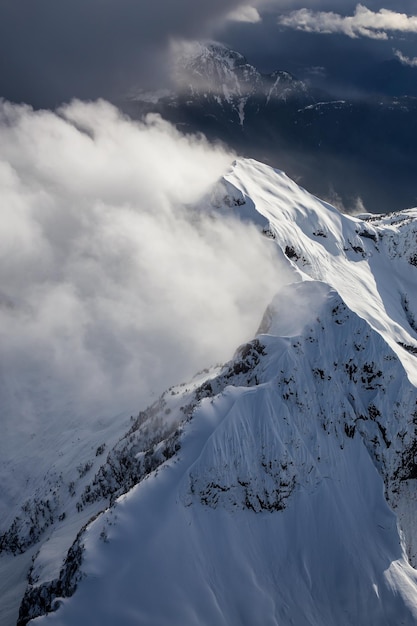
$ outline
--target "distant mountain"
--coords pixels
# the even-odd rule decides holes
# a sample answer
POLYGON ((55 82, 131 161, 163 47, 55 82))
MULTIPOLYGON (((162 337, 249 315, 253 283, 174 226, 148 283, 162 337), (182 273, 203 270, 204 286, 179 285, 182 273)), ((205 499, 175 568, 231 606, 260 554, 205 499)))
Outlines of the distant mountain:
POLYGON ((18 624, 22 626, 34 617, 37 624, 77 625, 240 626, 250 624, 329 626, 416 624, 417 616, 417 323, 417 209, 382 215, 346 216, 302 189, 284 174, 256 161, 240 159, 197 208, 220 220, 233 213, 263 232, 265 246, 275 246, 294 280, 279 291, 267 309, 255 338, 238 348, 230 363, 198 373, 190 383, 170 388, 157 402, 133 419, 127 432, 116 444, 98 449, 90 466, 79 467, 79 479, 72 484, 70 498, 56 494, 54 520, 47 529, 33 517, 34 502, 2 537, 2 551, 32 550, 34 556, 18 624))
MULTIPOLYGON (((405 208, 417 205, 417 193, 414 164, 417 158, 417 99, 413 90, 408 94, 391 95, 336 99, 330 94, 313 88, 285 71, 279 71, 266 75, 261 73, 240 54, 216 43, 190 45, 179 52, 173 71, 173 91, 156 94, 133 92, 128 100, 121 103, 122 108, 135 118, 154 110, 186 131, 205 133, 212 140, 221 139, 243 156, 252 157, 283 169, 312 192, 352 211, 363 205, 372 212, 383 212, 398 208, 405 208)), ((391 81, 390 74, 380 72, 381 80, 391 81)), ((395 86, 393 82, 390 93, 395 94, 395 86)))
POLYGON ((212 100, 219 106, 230 105, 236 109, 237 121, 242 125, 244 121, 244 109, 247 100, 251 98, 263 98, 265 105, 274 100, 285 101, 291 99, 309 100, 313 102, 314 98, 306 84, 285 71, 277 71, 270 74, 262 74, 253 66, 249 64, 244 56, 216 42, 201 43, 193 42, 182 46, 176 50, 173 63, 173 77, 174 91, 153 95, 139 91, 131 93, 131 98, 140 102, 144 100, 163 101, 166 97, 172 106, 177 106, 184 99, 190 105, 189 98, 203 98, 206 102, 212 100))
POLYGON ((208 126, 208 133, 212 123, 214 131, 215 124, 229 126, 242 132, 252 122, 252 118, 259 118, 265 107, 272 107, 274 103, 314 103, 319 95, 308 88, 305 82, 298 80, 288 72, 278 71, 268 74, 262 74, 253 66, 249 64, 244 56, 214 41, 204 44, 196 42, 182 47, 178 50, 173 63, 173 90, 169 92, 153 93, 134 91, 130 95, 131 113, 149 111, 157 109, 167 117, 178 118, 177 122, 194 127, 199 123, 208 126))

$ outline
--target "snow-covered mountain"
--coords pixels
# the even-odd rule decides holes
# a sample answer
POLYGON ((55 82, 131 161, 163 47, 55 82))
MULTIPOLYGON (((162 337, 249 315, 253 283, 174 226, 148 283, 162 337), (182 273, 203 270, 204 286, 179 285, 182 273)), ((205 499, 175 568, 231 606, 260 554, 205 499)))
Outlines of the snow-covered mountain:
MULTIPOLYGON (((333 626, 415 624, 417 619, 417 457, 417 209, 384 215, 345 216, 299 187, 284 174, 256 161, 240 159, 196 209, 223 220, 233 213, 263 231, 266 246, 276 246, 292 280, 278 292, 265 313, 255 338, 240 347, 226 365, 199 372, 191 382, 167 390, 160 399, 133 419, 118 443, 103 442, 90 465, 81 467, 66 497, 49 498, 47 485, 40 510, 35 501, 28 504, 25 516, 11 522, 1 541, 3 552, 34 554, 20 613, 19 626, 36 617, 35 624, 184 626, 197 624, 239 626, 246 624, 333 626), (55 507, 50 524, 44 524, 50 507, 55 507)), ((12 556, 4 554, 4 562, 15 575, 12 556)))

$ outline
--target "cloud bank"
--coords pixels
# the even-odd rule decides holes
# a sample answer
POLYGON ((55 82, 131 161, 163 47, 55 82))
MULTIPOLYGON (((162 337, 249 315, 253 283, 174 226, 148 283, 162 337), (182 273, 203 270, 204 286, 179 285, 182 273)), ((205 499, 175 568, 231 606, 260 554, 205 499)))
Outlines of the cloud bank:
POLYGON ((278 21, 283 26, 307 32, 327 34, 334 33, 346 35, 351 38, 365 37, 373 39, 387 40, 391 32, 402 33, 417 33, 417 16, 412 16, 386 9, 381 9, 376 12, 359 3, 352 16, 344 16, 334 12, 316 11, 304 8, 280 17, 278 21))
POLYGON ((203 367, 230 358, 236 347, 255 333, 264 309, 280 283, 275 247, 251 226, 232 218, 219 219, 192 208, 226 170, 233 157, 200 137, 184 136, 154 115, 144 123, 132 123, 107 102, 85 103, 75 101, 54 113, 3 102, 0 107, 0 184, 2 193, 0 243, 0 396, 3 432, 18 430, 17 422, 33 421, 35 432, 38 419, 50 413, 53 420, 60 420, 70 404, 72 415, 111 414, 146 406, 152 393, 160 393, 168 386, 186 379, 203 367))

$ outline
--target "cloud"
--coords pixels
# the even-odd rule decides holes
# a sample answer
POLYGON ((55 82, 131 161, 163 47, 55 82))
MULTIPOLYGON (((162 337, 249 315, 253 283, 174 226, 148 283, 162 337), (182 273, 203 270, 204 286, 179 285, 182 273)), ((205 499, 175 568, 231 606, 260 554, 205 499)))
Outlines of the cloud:
POLYGON ((227 19, 231 21, 253 23, 257 23, 261 21, 261 17, 257 9, 253 7, 248 5, 244 5, 235 10, 228 14, 227 19))
POLYGON ((394 50, 395 57, 399 59, 399 60, 402 64, 411 67, 417 67, 417 57, 415 57, 411 58, 405 55, 399 50, 394 50))
POLYGON ((279 23, 284 26, 307 32, 324 33, 338 33, 346 35, 352 38, 365 37, 373 39, 388 39, 390 32, 403 33, 417 33, 417 16, 411 16, 386 9, 381 9, 375 12, 358 3, 352 16, 344 16, 334 12, 315 11, 304 8, 290 13, 279 18, 279 23))
POLYGON ((266 305, 280 283, 275 247, 251 225, 193 208, 227 168, 233 156, 200 137, 184 136, 155 115, 143 123, 132 123, 107 102, 85 103, 75 101, 54 113, 3 102, 0 107, 0 185, 1 189, 0 272, 0 398, 3 434, 16 431, 16 422, 32 424, 35 433, 42 415, 58 423, 68 416, 110 415, 147 406, 152 393, 158 394, 170 385, 188 378, 203 367, 230 358, 238 344, 253 336, 266 305))

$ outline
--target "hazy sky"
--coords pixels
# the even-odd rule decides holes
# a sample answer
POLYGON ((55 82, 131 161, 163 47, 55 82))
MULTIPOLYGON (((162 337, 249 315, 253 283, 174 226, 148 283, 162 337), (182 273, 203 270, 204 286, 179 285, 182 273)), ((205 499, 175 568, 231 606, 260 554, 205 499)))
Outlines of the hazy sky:
POLYGON ((417 14, 416 2, 409 0, 364 0, 362 5, 350 0, 258 0, 250 5, 234 0, 63 0, 2 0, 0 7, 0 96, 18 102, 23 101, 38 106, 54 106, 73 97, 88 98, 105 97, 116 98, 133 84, 154 87, 164 85, 169 80, 167 58, 168 45, 171 39, 213 37, 224 41, 245 54, 262 69, 286 68, 304 75, 322 73, 343 80, 372 62, 396 58, 403 64, 412 66, 417 56, 417 37, 413 13, 417 14))

